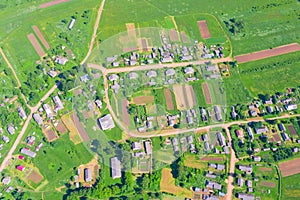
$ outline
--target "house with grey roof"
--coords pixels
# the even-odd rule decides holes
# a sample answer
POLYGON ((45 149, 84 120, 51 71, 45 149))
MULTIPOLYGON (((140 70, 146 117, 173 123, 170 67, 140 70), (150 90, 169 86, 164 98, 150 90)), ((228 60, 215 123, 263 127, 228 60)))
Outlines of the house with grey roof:
POLYGON ((149 71, 145 74, 150 78, 158 77, 157 76, 157 72, 153 70, 149 71))
POLYGON ((98 98, 95 102, 96 106, 101 109, 102 107, 102 101, 99 99, 98 98))
POLYGON ((27 148, 22 148, 21 151, 21 153, 30 157, 34 158, 36 155, 36 153, 27 148))
POLYGON ((133 151, 137 150, 141 150, 142 149, 142 145, 141 142, 133 142, 132 145, 132 149, 133 151))
POLYGON ((90 80, 90 78, 88 74, 84 74, 86 75, 80 76, 80 81, 86 83, 90 80))
POLYGON ((214 110, 216 118, 218 121, 222 121, 222 119, 221 110, 219 106, 214 106, 214 110))
POLYGON ((7 130, 9 133, 10 135, 11 133, 11 135, 15 133, 15 129, 12 125, 8 125, 7 130))
POLYGON ((113 179, 118 178, 122 177, 121 176, 121 164, 118 158, 116 157, 114 157, 110 159, 111 175, 113 179))
POLYGON ((180 60, 183 61, 189 61, 193 60, 193 56, 191 55, 182 55, 181 57, 180 55, 180 60))
POLYGON ((106 60, 107 63, 111 63, 116 61, 118 57, 119 56, 115 55, 111 57, 107 57, 106 60))
POLYGON ((217 137, 217 138, 219 142, 220 146, 225 146, 226 144, 226 142, 225 137, 224 137, 222 132, 218 132, 216 133, 217 137))
POLYGON ((239 187, 243 187, 244 183, 245 182, 243 178, 238 178, 237 180, 237 184, 239 187))
POLYGON ((135 72, 131 72, 128 74, 128 78, 131 79, 129 80, 136 79, 138 78, 138 74, 135 72))
POLYGON ((195 71, 194 71, 193 67, 188 67, 184 69, 184 73, 189 75, 194 74, 195 71))
POLYGON ((26 120, 27 116, 24 110, 20 105, 18 108, 18 113, 20 117, 24 120, 26 120))
POLYGON ((68 59, 61 56, 57 56, 55 60, 56 63, 61 65, 65 65, 68 60, 68 59))
POLYGON ((281 135, 284 141, 289 141, 290 139, 287 133, 282 132, 281 135))
POLYGON ((239 165, 238 168, 240 170, 247 173, 247 174, 251 174, 253 170, 252 165, 246 166, 248 165, 239 165))
POLYGON ((53 114, 51 107, 47 104, 43 104, 43 108, 46 113, 47 118, 52 119, 54 115, 53 114))
POLYGON ((286 129, 283 123, 279 123, 281 124, 278 124, 278 127, 280 131, 285 132, 286 130, 286 129))
POLYGON ((145 141, 144 144, 146 154, 149 155, 152 153, 151 142, 149 141, 145 141))
POLYGON ((242 193, 238 193, 238 198, 242 200, 254 200, 255 199, 254 195, 250 194, 242 193))
POLYGON ((117 81, 119 78, 120 77, 116 74, 112 74, 108 77, 109 81, 114 82, 112 81, 117 81))
POLYGON ((222 185, 218 183, 211 181, 207 180, 206 183, 206 187, 212 189, 221 190, 222 189, 222 185))
POLYGON ((98 119, 100 126, 102 130, 106 130, 114 128, 115 126, 114 122, 112 118, 111 114, 108 114, 98 119))
POLYGON ((174 76, 176 73, 176 71, 172 68, 167 70, 166 69, 165 74, 167 76, 174 76))
POLYGON ((37 113, 32 115, 34 116, 33 117, 36 122, 38 125, 42 125, 43 124, 43 120, 41 116, 37 113))
POLYGON ((114 92, 116 95, 119 91, 120 87, 120 85, 116 82, 115 81, 113 85, 111 85, 111 88, 114 92))
POLYGON ((58 97, 60 96, 55 96, 54 95, 53 100, 55 104, 54 111, 55 112, 57 113, 58 111, 63 109, 64 107, 62 102, 60 98, 58 97))
POLYGON ((288 111, 297 110, 297 104, 291 104, 289 105, 285 105, 286 110, 288 111))
POLYGON ((8 137, 6 136, 2 136, 2 140, 6 143, 8 143, 10 141, 8 137))
POLYGON ((85 168, 84 171, 84 178, 85 182, 89 182, 92 181, 92 172, 91 168, 85 168))
POLYGON ((255 130, 256 134, 260 134, 265 133, 269 131, 267 127, 265 126, 257 128, 255 128, 255 130))

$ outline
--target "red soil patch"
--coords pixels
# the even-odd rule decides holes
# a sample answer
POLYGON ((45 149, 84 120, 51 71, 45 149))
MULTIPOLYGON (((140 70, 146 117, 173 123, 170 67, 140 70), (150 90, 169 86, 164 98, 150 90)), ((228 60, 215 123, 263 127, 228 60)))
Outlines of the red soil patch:
POLYGON ((289 125, 288 128, 289 131, 292 135, 297 136, 297 133, 294 126, 293 125, 289 125))
POLYGON ((78 115, 77 117, 76 113, 72 113, 71 118, 73 121, 81 137, 84 142, 88 142, 90 139, 84 128, 79 120, 78 115))
POLYGON ((283 177, 285 177, 300 173, 300 167, 299 162, 300 164, 300 158, 296 158, 296 159, 291 160, 279 163, 279 168, 281 172, 283 177))
POLYGON ((274 182, 266 181, 265 182, 264 180, 260 182, 259 185, 262 186, 271 188, 275 188, 276 184, 274 182))
POLYGON ((212 104, 212 98, 211 97, 209 88, 207 83, 203 83, 202 86, 204 92, 205 100, 207 104, 212 104))
POLYGON ((38 37, 46 49, 49 50, 50 48, 50 46, 42 34, 37 26, 34 26, 32 27, 35 33, 38 37))
POLYGON ((128 126, 130 126, 130 117, 127 109, 128 107, 128 101, 125 99, 123 99, 122 102, 122 111, 123 119, 124 123, 128 126))
POLYGON ((238 62, 239 63, 243 63, 258 60, 270 57, 276 56, 293 52, 298 51, 300 50, 300 47, 298 43, 292 43, 294 44, 290 44, 282 46, 277 47, 272 49, 264 50, 247 54, 236 56, 235 58, 238 62))
POLYGON ((58 4, 70 1, 68 0, 53 0, 55 1, 48 2, 40 5, 40 8, 44 8, 52 6, 58 4))
POLYGON ((210 161, 219 162, 223 162, 223 158, 221 157, 204 157, 199 160, 204 161, 210 161))
POLYGON ((149 104, 154 102, 154 97, 152 96, 138 96, 140 97, 135 97, 133 100, 134 103, 138 105, 142 105, 149 104))
POLYGON ((281 140, 280 136, 278 135, 280 134, 277 134, 273 135, 274 142, 280 142, 281 140))
POLYGON ((206 20, 200 20, 202 21, 198 21, 198 25, 201 35, 203 39, 207 39, 210 38, 210 33, 207 25, 206 20))
POLYGON ((181 38, 183 43, 187 43, 188 42, 186 34, 183 32, 181 32, 181 38))
POLYGON ((258 171, 271 172, 272 170, 272 168, 266 167, 260 167, 259 166, 258 171))
POLYGON ((42 181, 43 177, 44 176, 42 176, 34 170, 31 171, 31 172, 26 178, 32 181, 37 184, 38 183, 41 181, 42 181))
POLYGON ((173 29, 169 31, 169 34, 170 40, 174 42, 179 41, 179 39, 177 31, 174 29, 173 29))
POLYGON ((67 132, 67 130, 64 124, 62 124, 64 123, 60 121, 56 127, 56 130, 60 133, 62 134, 67 132))
POLYGON ((172 96, 170 89, 166 88, 165 90, 164 88, 164 94, 166 102, 167 108, 167 110, 174 110, 174 104, 172 96))
POLYGON ((45 53, 42 47, 36 38, 33 33, 29 34, 27 36, 35 50, 40 57, 44 56, 45 54, 45 53))

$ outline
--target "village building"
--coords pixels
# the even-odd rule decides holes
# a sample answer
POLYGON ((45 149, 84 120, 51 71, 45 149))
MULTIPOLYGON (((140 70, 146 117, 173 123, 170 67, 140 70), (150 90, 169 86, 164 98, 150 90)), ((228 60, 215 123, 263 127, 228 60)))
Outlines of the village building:
POLYGON ((12 125, 8 125, 7 129, 8 133, 12 135, 13 134, 15 133, 15 129, 12 125))
POLYGON ((175 70, 171 68, 171 69, 166 70, 165 73, 166 76, 173 76, 177 73, 176 72, 175 70))
POLYGON ((141 142, 133 142, 132 145, 132 149, 133 151, 140 150, 142 149, 142 145, 141 142))
POLYGON ((256 134, 260 134, 265 133, 269 131, 267 127, 265 126, 257 128, 255 128, 255 130, 256 134))
POLYGON ((68 28, 70 31, 73 27, 76 21, 76 19, 72 18, 70 23, 68 27, 68 28))
POLYGON ((218 69, 217 65, 213 64, 206 63, 208 64, 205 66, 205 69, 208 71, 217 71, 218 69))
POLYGON ((36 113, 37 114, 33 114, 33 117, 36 122, 38 125, 42 125, 43 124, 43 120, 41 116, 40 115, 36 113))
POLYGON ((60 96, 55 96, 54 95, 53 100, 55 104, 54 111, 55 112, 57 113, 58 111, 63 109, 64 107, 62 102, 59 97, 60 96))
POLYGON ((216 118, 218 121, 222 121, 222 117, 220 107, 218 106, 214 106, 214 110, 216 118))
POLYGON ((206 187, 212 189, 221 190, 222 189, 222 185, 218 183, 211 181, 207 180, 206 183, 206 187))
POLYGON ((92 172, 91 168, 85 168, 84 171, 84 178, 85 182, 89 182, 92 181, 92 172))
POLYGON ((114 122, 111 115, 109 114, 106 115, 102 117, 98 119, 100 120, 98 120, 102 130, 106 130, 114 128, 115 126, 114 122))
POLYGON ((247 166, 245 165, 239 165, 238 168, 240 170, 247 173, 247 174, 251 174, 253 170, 252 165, 247 166))
POLYGON ((290 111, 298 109, 297 108, 297 104, 294 104, 290 105, 286 105, 285 107, 287 111, 290 111))
POLYGON ((21 151, 21 153, 30 157, 34 158, 36 155, 36 153, 31 151, 30 149, 26 148, 22 148, 21 151))
POLYGON ((253 156, 253 160, 256 162, 260 162, 261 161, 261 157, 259 156, 253 156))
POLYGON ((47 118, 52 119, 53 117, 54 116, 50 106, 47 104, 43 104, 43 109, 45 110, 47 118))
POLYGON ((151 142, 149 141, 145 141, 144 144, 146 154, 149 155, 152 153, 151 144, 151 142))
POLYGON ((40 142, 36 147, 35 149, 37 153, 43 145, 44 144, 40 142))
POLYGON ((97 99, 95 102, 96 106, 101 109, 102 109, 102 105, 103 105, 101 100, 97 99))
POLYGON ((6 136, 2 136, 2 140, 6 143, 8 143, 10 141, 8 137, 6 136))
POLYGON ((284 125, 285 124, 280 123, 279 125, 278 123, 278 127, 280 131, 285 132, 286 130, 286 129, 284 125))
POLYGON ((111 175, 113 179, 118 178, 122 177, 121 176, 121 167, 120 162, 117 157, 114 157, 110 159, 111 169, 111 175))
POLYGON ((242 178, 238 178, 237 180, 237 184, 239 187, 243 187, 244 183, 244 179, 242 178))
POLYGON ((34 144, 35 142, 35 138, 36 140, 35 136, 28 136, 27 139, 27 145, 31 145, 30 146, 34 144))
POLYGON ((287 133, 282 132, 281 135, 284 141, 290 141, 290 139, 287 133))
POLYGON ((194 74, 194 69, 192 67, 188 67, 184 69, 184 73, 188 75, 190 75, 194 74))
POLYGON ((252 129, 249 127, 246 128, 248 134, 252 141, 254 138, 254 137, 252 129))
POLYGON ((20 117, 24 120, 26 120, 27 116, 24 110, 20 105, 18 108, 18 113, 20 117))
POLYGON ((115 74, 112 74, 108 77, 109 81, 113 82, 118 80, 119 78, 119 76, 115 74))
POLYGON ((130 80, 137 79, 138 78, 138 74, 135 72, 130 72, 128 75, 128 77, 130 80))
POLYGON ((152 70, 153 71, 149 71, 146 73, 147 77, 152 78, 157 77, 157 72, 152 70))
POLYGON ((87 83, 90 79, 90 78, 88 74, 84 74, 86 75, 80 76, 80 81, 84 83, 87 83))
POLYGON ((255 199, 254 195, 250 194, 242 193, 238 193, 238 198, 242 200, 254 200, 255 199))
POLYGON ((217 138, 219 142, 220 146, 225 146, 226 144, 226 142, 225 137, 224 137, 222 132, 217 132, 216 135, 217 133, 217 138))
POLYGON ((55 60, 55 63, 62 65, 65 65, 68 60, 68 59, 61 56, 57 56, 55 60))
POLYGON ((51 78, 55 78, 57 76, 57 72, 52 70, 51 69, 48 73, 48 74, 51 78))
POLYGON ((17 168, 16 169, 22 172, 25 170, 25 166, 19 165, 15 167, 17 168))
POLYGON ((11 178, 9 177, 4 177, 1 182, 5 185, 7 185, 11 182, 11 178))

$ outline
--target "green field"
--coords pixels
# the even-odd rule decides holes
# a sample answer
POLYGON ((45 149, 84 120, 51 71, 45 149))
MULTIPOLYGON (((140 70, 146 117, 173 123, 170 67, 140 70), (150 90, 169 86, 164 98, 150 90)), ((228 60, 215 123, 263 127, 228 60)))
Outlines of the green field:
POLYGON ((230 77, 233 82, 240 81, 242 82, 244 86, 248 89, 253 96, 258 96, 258 94, 273 94, 276 92, 281 92, 285 91, 287 87, 298 87, 299 85, 298 77, 300 76, 300 62, 299 55, 300 57, 300 52, 296 52, 294 53, 288 54, 280 56, 274 58, 270 58, 244 64, 240 64, 236 69, 238 74, 230 77))
POLYGON ((299 180, 300 178, 300 174, 298 174, 291 176, 282 178, 282 199, 289 200, 296 200, 300 198, 300 184, 299 180))
MULTIPOLYGON (((246 3, 242 1, 229 0, 225 2, 221 2, 216 0, 209 1, 201 0, 167 0, 163 1, 147 0, 133 0, 129 2, 126 0, 111 0, 106 3, 104 13, 100 25, 99 33, 102 40, 119 32, 126 30, 125 23, 137 23, 146 24, 149 22, 158 21, 158 23, 163 20, 167 16, 175 16, 175 20, 178 17, 180 25, 180 19, 186 15, 214 14, 231 39, 234 51, 234 55, 251 52, 294 42, 299 42, 300 40, 296 33, 300 32, 300 26, 295 26, 298 22, 299 2, 292 0, 277 0, 273 3, 256 0, 246 3), (232 33, 226 25, 224 21, 229 22, 233 17, 235 22, 242 22, 243 28, 232 33)), ((211 29, 213 34, 215 29, 211 29)), ((153 23, 148 23, 152 25, 153 23)))

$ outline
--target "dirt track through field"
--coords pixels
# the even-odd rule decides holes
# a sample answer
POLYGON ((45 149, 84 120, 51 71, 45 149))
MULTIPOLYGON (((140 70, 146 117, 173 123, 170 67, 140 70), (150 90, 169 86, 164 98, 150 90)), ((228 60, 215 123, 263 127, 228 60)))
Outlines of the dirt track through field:
POLYGON ((47 50, 51 49, 50 48, 50 46, 42 34, 37 26, 34 26, 32 27, 34 31, 42 43, 46 49, 47 50))
POLYGON ((166 102, 167 109, 170 110, 174 110, 174 104, 171 91, 169 90, 171 89, 165 88, 164 90, 164 94, 166 102))
POLYGON ((128 101, 127 99, 123 99, 122 102, 122 115, 124 123, 128 126, 130 126, 130 117, 127 109, 128 105, 128 101))
POLYGON ((56 5, 62 3, 70 1, 68 0, 53 0, 55 1, 48 2, 40 5, 40 8, 45 8, 56 5))
POLYGON ((271 57, 285 54, 298 51, 300 50, 300 47, 298 43, 293 43, 286 45, 277 47, 272 49, 264 50, 247 54, 236 56, 235 58, 238 62, 239 63, 243 63, 258 60, 271 57))
POLYGON ((300 173, 300 158, 296 158, 296 159, 291 160, 280 163, 279 164, 279 168, 281 172, 283 177, 285 177, 300 173))
POLYGON ((40 44, 36 38, 33 33, 29 34, 27 36, 35 50, 40 57, 44 56, 45 54, 45 52, 40 44))

